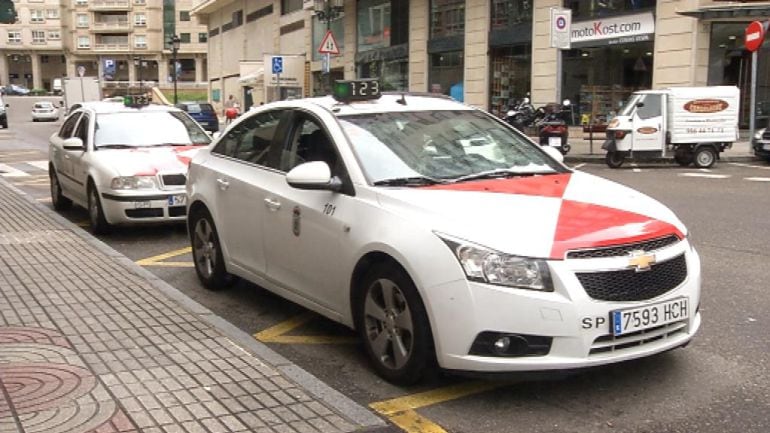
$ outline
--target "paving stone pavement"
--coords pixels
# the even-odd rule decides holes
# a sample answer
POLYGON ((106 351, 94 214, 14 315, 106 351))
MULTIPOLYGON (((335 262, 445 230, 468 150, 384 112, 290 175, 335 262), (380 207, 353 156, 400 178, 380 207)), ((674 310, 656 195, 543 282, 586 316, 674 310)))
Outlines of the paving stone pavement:
POLYGON ((383 421, 199 305, 105 245, 0 179, 0 433, 115 432, 345 432, 357 430, 374 431, 384 427, 383 421))

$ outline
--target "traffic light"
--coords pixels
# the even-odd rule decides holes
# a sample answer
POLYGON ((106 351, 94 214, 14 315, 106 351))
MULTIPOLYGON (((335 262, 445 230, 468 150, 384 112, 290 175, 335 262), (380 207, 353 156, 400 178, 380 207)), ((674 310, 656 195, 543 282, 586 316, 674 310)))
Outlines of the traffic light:
POLYGON ((12 0, 0 0, 0 24, 14 24, 17 20, 17 15, 14 4, 12 0))

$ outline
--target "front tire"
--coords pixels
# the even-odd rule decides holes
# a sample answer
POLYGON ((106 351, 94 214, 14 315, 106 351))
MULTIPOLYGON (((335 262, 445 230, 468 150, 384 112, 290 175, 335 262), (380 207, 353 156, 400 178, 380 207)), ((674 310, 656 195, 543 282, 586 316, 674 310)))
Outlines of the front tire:
POLYGON ((93 183, 90 183, 88 190, 88 211, 90 224, 93 234, 104 234, 109 232, 111 226, 107 221, 104 215, 103 209, 97 188, 93 183))
POLYGON ((204 210, 196 210, 191 216, 190 225, 191 231, 190 233, 193 257, 196 273, 199 279, 206 289, 215 291, 231 286, 237 279, 226 271, 221 246, 216 228, 209 213, 204 210))
POLYGON ((61 211, 69 209, 72 205, 72 201, 64 196, 57 176, 55 172, 55 168, 51 165, 49 167, 49 171, 50 189, 53 208, 57 211, 61 211))
POLYGON ((611 168, 618 168, 622 166, 625 158, 625 156, 623 153, 616 151, 608 151, 605 157, 605 161, 607 165, 611 168))
POLYGON ((713 148, 705 146, 702 146, 695 151, 694 158, 694 163, 697 168, 709 168, 715 164, 717 157, 717 155, 713 148))
POLYGON ((387 381, 400 385, 408 385, 413 384, 421 379, 435 359, 435 354, 429 321, 422 301, 412 280, 401 267, 390 263, 383 263, 374 266, 367 272, 362 281, 356 307, 357 321, 357 329, 376 372, 387 381))

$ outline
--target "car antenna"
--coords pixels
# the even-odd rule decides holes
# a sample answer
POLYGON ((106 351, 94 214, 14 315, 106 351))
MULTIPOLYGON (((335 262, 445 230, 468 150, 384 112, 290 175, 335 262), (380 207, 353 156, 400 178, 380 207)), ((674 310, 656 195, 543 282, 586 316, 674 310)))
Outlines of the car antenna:
POLYGON ((399 100, 395 101, 400 104, 405 106, 407 105, 405 97, 405 93, 402 92, 401 94, 401 98, 399 100))

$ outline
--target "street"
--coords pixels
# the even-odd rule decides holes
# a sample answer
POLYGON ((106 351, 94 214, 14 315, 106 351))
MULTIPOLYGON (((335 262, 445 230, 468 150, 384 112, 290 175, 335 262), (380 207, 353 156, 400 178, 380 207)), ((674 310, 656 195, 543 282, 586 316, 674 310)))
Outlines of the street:
MULTIPOLYGON (((770 165, 763 162, 743 163, 719 163, 708 171, 663 164, 631 165, 613 171, 602 163, 580 164, 579 169, 636 188, 668 205, 690 229, 690 238, 701 256, 703 272, 702 328, 689 347, 640 360, 568 375, 543 374, 479 379, 439 374, 420 386, 404 388, 387 384, 372 372, 353 332, 243 281, 228 291, 209 292, 200 285, 193 269, 185 226, 122 227, 99 239, 159 277, 360 404, 369 407, 393 424, 392 431, 427 432, 707 432, 770 432, 770 327, 766 269, 770 256, 770 197, 770 165)), ((45 205, 51 207, 47 169, 47 139, 62 123, 32 123, 30 113, 34 101, 49 100, 57 104, 59 98, 5 97, 9 107, 9 130, 0 130, 0 176, 45 205)), ((87 211, 76 207, 63 215, 87 229, 87 211)))

